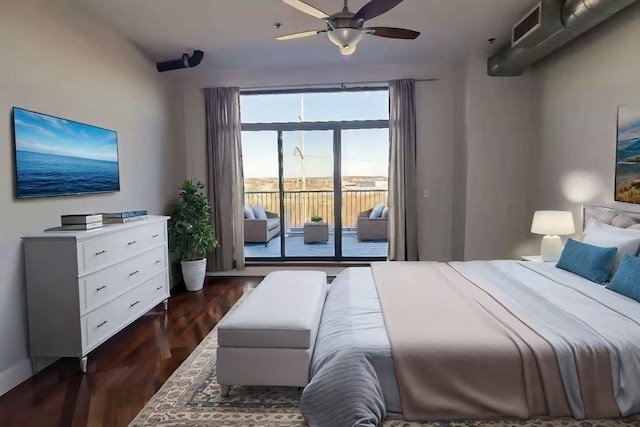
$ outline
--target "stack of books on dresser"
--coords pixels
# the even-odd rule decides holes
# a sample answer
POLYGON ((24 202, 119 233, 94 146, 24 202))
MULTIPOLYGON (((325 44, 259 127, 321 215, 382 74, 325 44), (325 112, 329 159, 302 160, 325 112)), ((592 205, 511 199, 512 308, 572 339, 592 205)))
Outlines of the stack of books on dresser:
POLYGON ((119 224, 142 220, 147 218, 147 210, 138 210, 136 211, 119 212, 111 213, 102 213, 102 221, 106 224, 119 224))
POLYGON ((61 224, 60 230, 89 230, 99 228, 103 226, 103 216, 100 214, 74 214, 70 215, 61 215, 61 224))

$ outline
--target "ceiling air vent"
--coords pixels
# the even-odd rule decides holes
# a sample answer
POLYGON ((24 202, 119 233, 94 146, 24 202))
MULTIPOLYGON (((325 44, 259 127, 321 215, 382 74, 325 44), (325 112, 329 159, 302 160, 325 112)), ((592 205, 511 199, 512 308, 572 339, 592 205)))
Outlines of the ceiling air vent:
POLYGON ((532 47, 542 42, 563 29, 561 18, 561 14, 562 0, 543 0, 538 3, 520 20, 513 26, 511 45, 513 47, 532 47))
POLYGON ((512 34, 512 46, 514 46, 524 37, 528 34, 536 29, 540 27, 540 20, 541 4, 537 4, 534 8, 530 13, 521 20, 513 27, 512 34))

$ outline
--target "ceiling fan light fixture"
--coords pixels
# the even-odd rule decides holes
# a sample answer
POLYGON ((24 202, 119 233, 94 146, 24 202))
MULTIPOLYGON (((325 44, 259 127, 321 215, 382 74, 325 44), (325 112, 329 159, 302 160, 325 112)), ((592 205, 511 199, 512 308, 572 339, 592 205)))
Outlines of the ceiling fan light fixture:
POLYGON ((328 32, 328 37, 332 43, 341 48, 346 47, 354 46, 363 38, 364 34, 362 30, 351 28, 337 28, 333 30, 328 32))
MULTIPOLYGON (((421 34, 416 31, 402 28, 388 27, 364 27, 365 22, 381 15, 400 4, 404 0, 370 0, 355 13, 351 12, 347 6, 348 0, 344 0, 343 10, 330 16, 306 2, 310 0, 281 0, 285 3, 306 14, 324 20, 324 29, 308 31, 278 36, 276 40, 288 40, 312 36, 322 33, 326 33, 330 41, 338 47, 342 55, 350 55, 355 52, 356 46, 366 33, 373 36, 394 39, 401 39, 410 40, 415 39, 421 34)), ((276 22, 276 27, 280 27, 276 22)))
POLYGON ((340 53, 344 56, 347 56, 353 54, 356 50, 356 44, 352 44, 354 45, 345 46, 338 48, 340 49, 340 53))

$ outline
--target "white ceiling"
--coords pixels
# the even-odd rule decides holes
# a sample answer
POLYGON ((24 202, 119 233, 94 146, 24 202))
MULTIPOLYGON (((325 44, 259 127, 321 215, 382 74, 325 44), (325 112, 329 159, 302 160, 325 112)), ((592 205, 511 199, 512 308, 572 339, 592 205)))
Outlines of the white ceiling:
MULTIPOLYGON (((358 64, 384 64, 433 63, 458 59, 471 52, 489 53, 508 42, 511 27, 537 0, 407 0, 385 14, 367 22, 366 26, 387 26, 409 28, 423 33, 415 40, 393 40, 367 35, 358 45, 356 53, 349 57, 342 57, 337 49, 323 34, 308 38, 286 41, 275 41, 275 36, 301 31, 323 28, 323 22, 289 7, 280 0, 74 0, 72 4, 81 8, 113 28, 138 46, 155 60, 176 59, 184 52, 200 49, 205 52, 205 59, 199 69, 231 70, 248 68, 329 65, 345 61, 358 64), (486 40, 491 37, 497 37, 497 43, 491 47, 486 40), (279 30, 274 27, 275 21, 283 24, 279 30)), ((330 15, 342 9, 342 0, 306 0, 330 15)), ((369 0, 349 0, 349 10, 356 11, 369 0)))

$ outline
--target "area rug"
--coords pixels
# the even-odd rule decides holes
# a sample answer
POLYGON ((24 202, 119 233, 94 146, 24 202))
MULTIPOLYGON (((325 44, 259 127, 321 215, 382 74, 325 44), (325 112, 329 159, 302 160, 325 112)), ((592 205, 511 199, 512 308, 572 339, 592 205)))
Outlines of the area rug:
MULTIPOLYGON (((216 378, 216 370, 217 328, 214 328, 203 340, 188 358, 171 376, 129 425, 129 427, 157 426, 176 427, 288 427, 307 426, 299 410, 300 391, 296 388, 284 387, 233 387, 229 398, 222 398, 216 378)), ((383 423, 383 427, 439 427, 446 425, 454 427, 554 426, 579 427, 639 426, 640 419, 598 420, 578 421, 573 419, 553 420, 537 419, 509 421, 505 420, 440 423, 436 422, 426 423, 407 422, 400 419, 388 418, 383 423)), ((245 294, 230 311, 239 305, 249 295, 247 290, 245 294)))

